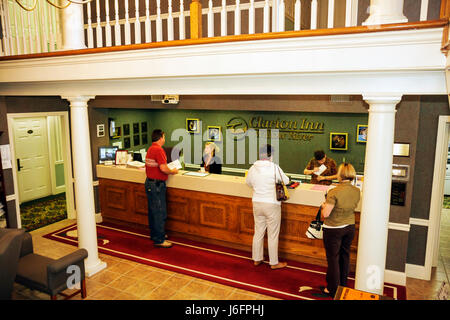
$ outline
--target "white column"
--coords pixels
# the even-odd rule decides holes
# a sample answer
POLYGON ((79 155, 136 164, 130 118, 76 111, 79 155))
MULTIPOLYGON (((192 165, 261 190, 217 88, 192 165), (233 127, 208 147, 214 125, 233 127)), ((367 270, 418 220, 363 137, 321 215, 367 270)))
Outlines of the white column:
POLYGON ((84 49, 86 47, 84 35, 83 14, 83 4, 71 3, 68 7, 64 9, 58 10, 60 14, 60 20, 62 32, 62 50, 84 49))
POLYGON ((62 97, 70 102, 71 129, 73 166, 75 188, 75 192, 77 219, 77 230, 78 234, 79 248, 85 248, 88 252, 88 257, 85 261, 86 273, 89 277, 107 267, 105 263, 100 260, 98 254, 97 237, 95 215, 95 208, 93 186, 92 164, 88 114, 88 107, 87 102, 95 96, 68 96, 70 97, 62 97))
POLYGON ((401 101, 401 95, 394 96, 362 96, 369 105, 368 133, 365 157, 364 178, 362 197, 362 203, 359 233, 356 273, 355 289, 378 294, 383 294, 384 275, 386 258, 391 186, 396 105, 401 101))
POLYGON ((404 17, 403 10, 404 0, 388 0, 390 1, 382 0, 371 0, 369 9, 370 14, 368 19, 362 25, 376 25, 394 23, 400 23, 409 22, 405 15, 404 17))

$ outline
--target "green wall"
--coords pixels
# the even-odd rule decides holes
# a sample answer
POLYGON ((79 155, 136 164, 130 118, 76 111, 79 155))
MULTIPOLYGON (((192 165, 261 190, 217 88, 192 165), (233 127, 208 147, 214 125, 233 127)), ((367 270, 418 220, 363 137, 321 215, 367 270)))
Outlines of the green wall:
MULTIPOLYGON (((166 132, 166 147, 175 146, 179 141, 171 141, 171 136, 173 131, 180 128, 186 128, 186 118, 194 118, 202 121, 202 132, 206 132, 207 126, 220 126, 224 137, 228 121, 233 118, 238 117, 246 121, 251 127, 251 118, 260 117, 264 120, 273 120, 275 125, 276 120, 296 122, 298 129, 304 119, 314 123, 323 123, 323 133, 313 133, 310 141, 283 139, 279 140, 280 156, 280 165, 288 173, 301 173, 316 149, 323 149, 329 157, 335 159, 338 164, 345 160, 353 164, 358 172, 363 172, 365 149, 365 143, 356 143, 356 130, 358 124, 367 124, 368 114, 360 114, 287 112, 235 111, 184 110, 109 109, 108 116, 116 121, 116 126, 122 126, 126 123, 130 124, 130 135, 132 147, 128 150, 136 151, 142 148, 147 149, 151 143, 151 133, 153 129, 160 128, 166 132), (138 123, 148 122, 148 143, 144 145, 133 146, 133 123, 138 123), (348 133, 348 149, 344 151, 329 150, 330 132, 348 133)), ((248 141, 246 141, 246 153, 245 164, 225 164, 226 167, 247 168, 251 165, 248 158, 248 141)), ((229 162, 225 159, 226 149, 226 143, 222 144, 224 161, 229 162)), ((110 143, 119 140, 111 138, 110 143)), ((235 151, 235 163, 238 156, 235 151)), ((253 121, 254 126, 259 121, 253 121)), ((191 140, 197 135, 193 134, 191 140)), ((192 153, 194 147, 192 142, 192 153)), ((120 140, 124 139, 123 135, 120 140)))

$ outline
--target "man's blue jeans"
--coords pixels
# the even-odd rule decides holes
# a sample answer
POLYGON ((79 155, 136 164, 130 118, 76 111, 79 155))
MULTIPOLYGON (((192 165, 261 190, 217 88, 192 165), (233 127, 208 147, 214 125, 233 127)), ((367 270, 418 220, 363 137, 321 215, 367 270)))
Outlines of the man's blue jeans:
POLYGON ((167 218, 166 199, 166 185, 165 181, 158 180, 152 179, 147 178, 145 182, 145 186, 148 202, 148 219, 150 231, 150 238, 157 244, 163 243, 165 239, 165 223, 167 218))

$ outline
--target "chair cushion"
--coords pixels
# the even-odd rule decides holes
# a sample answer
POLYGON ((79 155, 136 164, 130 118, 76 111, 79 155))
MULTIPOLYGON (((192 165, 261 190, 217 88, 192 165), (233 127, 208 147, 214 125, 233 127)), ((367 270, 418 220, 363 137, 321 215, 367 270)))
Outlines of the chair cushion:
POLYGON ((20 283, 30 288, 45 292, 50 294, 47 281, 47 266, 56 260, 50 258, 32 253, 20 258, 16 276, 16 282, 20 283))

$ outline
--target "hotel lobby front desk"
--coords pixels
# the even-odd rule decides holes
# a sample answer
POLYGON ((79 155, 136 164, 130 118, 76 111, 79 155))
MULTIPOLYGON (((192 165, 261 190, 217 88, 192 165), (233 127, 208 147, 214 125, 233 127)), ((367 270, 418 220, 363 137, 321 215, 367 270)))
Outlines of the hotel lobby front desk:
MULTIPOLYGON (((253 233, 252 189, 246 185, 244 177, 211 174, 205 177, 200 177, 183 175, 186 171, 181 171, 176 175, 169 176, 167 183, 167 216, 166 229, 170 235, 179 236, 204 242, 218 244, 251 252, 253 233)), ((315 217, 328 187, 303 183, 295 189, 289 189, 290 199, 282 204, 282 217, 279 241, 279 256, 283 258, 320 265, 326 265, 326 258, 322 240, 313 240, 306 237, 305 233, 310 223, 315 217)), ((141 169, 113 166, 97 165, 97 174, 99 181, 99 193, 101 212, 103 221, 135 226, 148 230, 147 198, 144 186, 146 177, 145 170, 141 169)), ((356 213, 356 235, 351 248, 351 269, 354 270, 358 240, 360 203, 356 213)))

